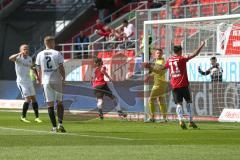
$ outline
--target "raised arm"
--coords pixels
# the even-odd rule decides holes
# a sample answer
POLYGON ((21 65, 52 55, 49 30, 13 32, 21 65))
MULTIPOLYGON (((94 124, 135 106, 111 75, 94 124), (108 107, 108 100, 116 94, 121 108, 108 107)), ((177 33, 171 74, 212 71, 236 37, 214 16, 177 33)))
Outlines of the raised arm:
POLYGON ((204 72, 205 71, 201 71, 203 70, 199 67, 201 66, 198 67, 198 72, 202 75, 209 75, 210 73, 211 68, 204 72))
POLYGON ((203 41, 201 45, 200 45, 198 49, 197 49, 191 54, 187 55, 187 58, 190 59, 194 58, 195 57, 199 54, 201 50, 204 46, 205 45, 205 41, 203 41))
POLYGON ((20 53, 14 54, 9 57, 9 60, 15 62, 17 58, 17 57, 21 55, 21 51, 20 53))

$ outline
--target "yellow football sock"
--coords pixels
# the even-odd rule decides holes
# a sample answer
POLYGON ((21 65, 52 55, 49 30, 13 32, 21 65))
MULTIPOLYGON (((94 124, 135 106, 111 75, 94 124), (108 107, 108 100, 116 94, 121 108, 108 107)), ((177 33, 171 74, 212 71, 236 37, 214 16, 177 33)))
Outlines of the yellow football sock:
POLYGON ((164 121, 165 119, 166 121, 167 115, 167 109, 166 104, 161 104, 159 103, 160 112, 162 113, 164 121))
POLYGON ((155 108, 154 103, 153 102, 150 102, 148 103, 150 115, 151 118, 154 118, 155 108))

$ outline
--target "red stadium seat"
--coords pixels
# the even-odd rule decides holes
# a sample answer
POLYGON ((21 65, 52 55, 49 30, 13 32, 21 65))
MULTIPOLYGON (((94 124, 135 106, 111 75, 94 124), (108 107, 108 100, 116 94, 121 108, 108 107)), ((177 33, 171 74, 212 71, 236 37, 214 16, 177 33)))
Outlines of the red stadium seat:
POLYGON ((165 43, 166 45, 165 40, 166 39, 162 39, 160 43, 161 43, 160 46, 161 44, 161 48, 165 47, 165 43))
POLYGON ((166 17, 167 15, 165 10, 161 11, 160 12, 160 18, 162 19, 166 19, 166 17))
POLYGON ((174 45, 181 45, 182 39, 179 38, 175 38, 174 41, 174 45))
POLYGON ((238 7, 238 3, 236 2, 231 2, 231 6, 230 4, 231 8, 231 10, 236 9, 238 7))
POLYGON ((201 12, 203 16, 212 16, 213 14, 213 5, 203 5, 201 9, 201 12))
POLYGON ((184 0, 176 0, 175 5, 174 6, 178 7, 182 5, 183 1, 184 0))
POLYGON ((189 36, 193 34, 198 30, 195 29, 190 29, 187 31, 188 35, 189 36))
POLYGON ((196 3, 195 2, 195 0, 187 0, 187 3, 188 5, 196 3))
POLYGON ((193 7, 189 7, 189 12, 191 16, 189 17, 197 17, 198 11, 198 7, 196 6, 191 6, 193 7))
POLYGON ((178 37, 181 36, 184 34, 184 30, 181 28, 178 27, 176 28, 174 33, 176 34, 174 35, 178 37))
POLYGON ((228 11, 228 5, 226 4, 220 3, 222 4, 217 4, 216 9, 217 7, 217 15, 222 15, 227 13, 228 11))
POLYGON ((165 31, 166 33, 165 28, 166 27, 161 27, 160 32, 161 37, 162 36, 165 35, 165 31))

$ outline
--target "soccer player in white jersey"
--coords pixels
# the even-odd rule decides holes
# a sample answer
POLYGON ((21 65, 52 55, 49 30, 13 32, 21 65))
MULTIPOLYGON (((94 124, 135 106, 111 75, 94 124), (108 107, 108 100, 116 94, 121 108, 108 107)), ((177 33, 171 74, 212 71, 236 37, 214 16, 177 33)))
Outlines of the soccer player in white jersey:
POLYGON ((33 68, 32 58, 29 55, 29 49, 28 45, 24 44, 20 46, 20 52, 16 54, 11 55, 9 58, 9 60, 15 62, 15 68, 17 79, 16 78, 17 85, 22 95, 22 96, 25 100, 23 106, 21 119, 23 122, 30 123, 30 121, 26 119, 26 114, 29 107, 29 104, 32 103, 32 105, 36 118, 35 117, 35 122, 39 123, 43 122, 39 119, 38 104, 36 100, 36 95, 34 87, 30 77, 30 69, 34 69, 33 68))
POLYGON ((62 124, 64 112, 64 108, 62 102, 62 94, 61 92, 62 88, 62 84, 65 79, 65 70, 63 65, 64 59, 62 55, 59 51, 54 50, 55 46, 55 41, 54 37, 50 36, 48 36, 44 38, 44 42, 46 49, 37 54, 36 62, 39 78, 44 90, 45 100, 47 102, 48 108, 48 112, 53 128, 52 127, 52 132, 56 132, 58 131, 62 132, 66 132, 62 124), (57 125, 54 109, 54 104, 55 100, 57 104, 58 128, 57 125))

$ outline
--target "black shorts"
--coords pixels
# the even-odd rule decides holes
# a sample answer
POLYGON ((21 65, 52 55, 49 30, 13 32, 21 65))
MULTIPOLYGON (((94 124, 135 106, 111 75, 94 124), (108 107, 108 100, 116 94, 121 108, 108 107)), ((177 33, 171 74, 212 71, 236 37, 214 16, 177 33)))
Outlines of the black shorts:
POLYGON ((97 98, 104 98, 102 97, 106 96, 112 97, 113 96, 112 92, 109 88, 107 84, 104 85, 98 86, 97 85, 94 89, 94 93, 97 98))
POLYGON ((183 98, 184 98, 186 102, 190 103, 192 102, 191 98, 191 94, 190 91, 188 87, 184 87, 180 88, 176 88, 172 90, 174 100, 175 104, 181 103, 183 102, 183 98))

